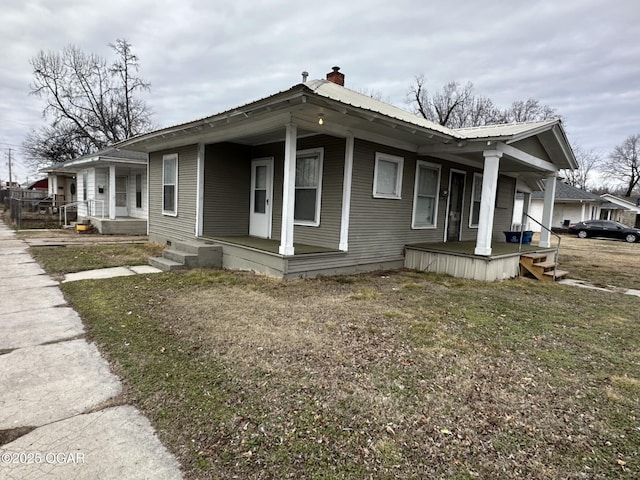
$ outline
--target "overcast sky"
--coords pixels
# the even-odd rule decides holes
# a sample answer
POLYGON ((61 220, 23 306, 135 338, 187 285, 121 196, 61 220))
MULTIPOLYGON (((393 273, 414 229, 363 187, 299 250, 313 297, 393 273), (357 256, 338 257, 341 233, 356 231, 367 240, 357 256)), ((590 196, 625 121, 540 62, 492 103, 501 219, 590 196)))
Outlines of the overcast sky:
POLYGON ((541 1, 495 0, 351 0, 307 2, 284 0, 3 0, 0 16, 0 178, 6 180, 7 149, 12 148, 18 177, 22 182, 28 173, 19 148, 29 130, 43 125, 43 100, 28 95, 32 74, 29 60, 41 50, 60 51, 71 43, 87 53, 97 53, 110 60, 114 58, 108 44, 122 37, 130 42, 141 63, 140 75, 153 86, 145 99, 154 112, 155 125, 163 127, 211 115, 288 88, 301 81, 301 71, 307 70, 312 78, 322 78, 337 64, 346 76, 346 86, 353 89, 380 92, 384 100, 406 109, 406 92, 416 74, 424 74, 432 91, 451 81, 474 82, 478 94, 489 97, 500 107, 532 97, 558 110, 573 145, 605 155, 631 134, 640 133, 640 3, 636 0, 545 0, 541 1))

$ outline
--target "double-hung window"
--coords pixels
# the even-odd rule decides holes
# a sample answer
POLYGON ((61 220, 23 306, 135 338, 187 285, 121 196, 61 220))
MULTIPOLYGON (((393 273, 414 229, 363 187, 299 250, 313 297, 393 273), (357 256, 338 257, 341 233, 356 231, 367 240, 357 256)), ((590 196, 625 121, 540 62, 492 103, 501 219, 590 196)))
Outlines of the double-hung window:
POLYGON ((412 220, 412 228, 435 228, 437 223, 438 194, 440 181, 440 166, 422 161, 417 161, 414 194, 414 202, 412 220))
POLYGON ((403 164, 403 158, 377 152, 375 158, 373 196, 375 198, 400 199, 401 195, 403 164))
POLYGON ((479 220, 483 178, 482 174, 475 173, 473 179, 473 184, 471 205, 469 227, 478 227, 479 220))
POLYGON ((319 148, 297 152, 296 165, 295 194, 294 219, 295 223, 301 225, 319 226, 320 222, 321 187, 322 183, 323 149, 319 148))
POLYGON ((177 195, 178 161, 178 154, 163 155, 163 198, 162 202, 163 208, 162 213, 166 215, 177 216, 177 203, 178 199, 177 195))

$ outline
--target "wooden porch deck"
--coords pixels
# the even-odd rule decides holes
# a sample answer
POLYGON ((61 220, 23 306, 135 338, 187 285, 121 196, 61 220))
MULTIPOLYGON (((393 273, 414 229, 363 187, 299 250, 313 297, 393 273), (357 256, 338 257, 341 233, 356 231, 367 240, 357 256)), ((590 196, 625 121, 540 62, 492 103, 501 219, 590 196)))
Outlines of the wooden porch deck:
POLYGON ((525 244, 521 245, 512 243, 500 242, 494 242, 492 245, 492 254, 489 256, 480 256, 474 254, 476 243, 475 241, 462 241, 459 242, 423 243, 407 244, 408 248, 426 251, 439 252, 456 255, 484 258, 498 258, 508 256, 517 256, 524 253, 545 252, 556 249, 553 247, 549 248, 541 247, 532 244, 528 245, 525 244))
MULTIPOLYGON (((280 241, 273 239, 268 239, 250 236, 223 236, 207 237, 212 240, 250 248, 278 255, 279 251, 280 241)), ((342 253, 340 250, 317 246, 298 243, 294 243, 294 247, 295 255, 319 254, 324 253, 342 253)))

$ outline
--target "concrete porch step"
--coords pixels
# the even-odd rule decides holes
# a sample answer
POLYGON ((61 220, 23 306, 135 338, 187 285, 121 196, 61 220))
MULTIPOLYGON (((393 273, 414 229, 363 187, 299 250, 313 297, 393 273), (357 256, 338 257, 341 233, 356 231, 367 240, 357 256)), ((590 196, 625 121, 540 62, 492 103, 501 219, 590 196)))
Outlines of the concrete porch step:
POLYGON ((218 244, 213 244, 201 242, 190 242, 178 241, 173 243, 169 251, 183 252, 189 255, 195 255, 196 259, 195 263, 189 265, 189 268, 198 267, 207 267, 220 268, 222 264, 222 246, 218 244))
POLYGON ((164 250, 162 253, 162 257, 169 260, 182 264, 185 268, 196 268, 199 264, 199 258, 198 254, 193 253, 189 253, 182 251, 177 250, 173 249, 164 250))
POLYGON ((169 271, 173 271, 181 269, 185 269, 187 267, 182 263, 178 262, 162 257, 152 257, 148 259, 150 265, 159 269, 166 272, 169 271))

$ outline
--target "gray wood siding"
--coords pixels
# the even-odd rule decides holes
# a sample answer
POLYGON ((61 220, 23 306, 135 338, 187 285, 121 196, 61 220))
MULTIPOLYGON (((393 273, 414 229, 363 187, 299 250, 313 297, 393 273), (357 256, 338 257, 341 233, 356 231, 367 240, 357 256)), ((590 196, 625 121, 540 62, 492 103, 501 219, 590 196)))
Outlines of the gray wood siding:
MULTIPOLYGON (((382 261, 400 257, 410 231, 411 223, 414 180, 416 161, 416 155, 411 153, 356 139, 354 147, 354 159, 352 183, 349 237, 349 261, 364 262, 382 261), (404 158, 403 173, 400 199, 373 198, 373 185, 376 151, 404 158)), ((437 230, 421 230, 414 236, 422 241, 439 241, 437 230)))
POLYGON ((298 243, 315 245, 337 249, 339 245, 342 210, 342 198, 344 167, 345 147, 346 143, 345 139, 322 135, 313 137, 299 139, 297 143, 298 150, 303 150, 321 147, 324 149, 321 200, 320 223, 318 227, 296 225, 294 229, 294 240, 298 243))
POLYGON ((551 161, 551 159, 547 153, 545 149, 537 137, 532 137, 516 142, 511 146, 521 149, 530 154, 547 161, 551 161))
POLYGON ((223 236, 248 235, 249 229, 250 193, 251 171, 250 162, 252 155, 250 147, 229 143, 207 145, 205 150, 204 183, 203 236, 223 236))
POLYGON ((168 240, 184 240, 193 239, 195 235, 197 184, 197 145, 191 145, 169 150, 154 152, 149 155, 149 174, 150 178, 149 199, 149 233, 153 240, 161 242, 168 240), (162 214, 162 193, 163 185, 162 181, 163 155, 178 153, 178 213, 175 217, 162 214))
MULTIPOLYGON (((316 136, 298 139, 297 144, 297 150, 303 150, 321 147, 324 149, 323 164, 320 223, 318 227, 297 225, 294 229, 294 242, 338 249, 340 230, 342 208, 342 195, 345 148, 345 139, 323 135, 316 136)), ((253 149, 253 158, 268 157, 274 157, 273 217, 272 234, 272 239, 279 239, 281 234, 283 181, 284 167, 284 142, 259 146, 253 149)))
POLYGON ((516 179, 500 175, 499 178, 499 187, 497 192, 496 207, 494 217, 493 241, 504 241, 505 238, 502 232, 511 230, 513 211, 513 207, 515 199, 516 187, 516 179))

